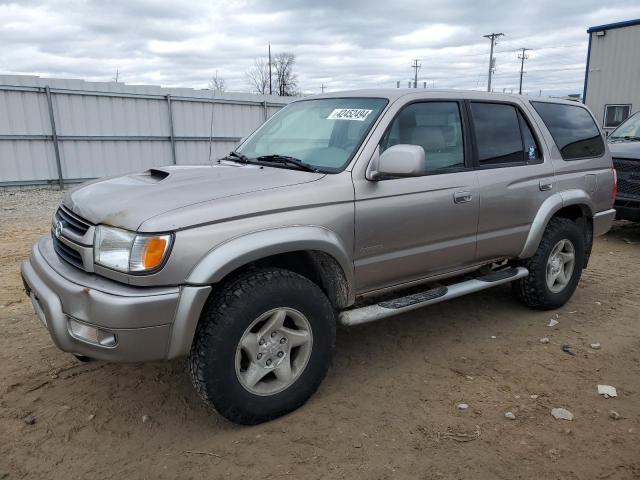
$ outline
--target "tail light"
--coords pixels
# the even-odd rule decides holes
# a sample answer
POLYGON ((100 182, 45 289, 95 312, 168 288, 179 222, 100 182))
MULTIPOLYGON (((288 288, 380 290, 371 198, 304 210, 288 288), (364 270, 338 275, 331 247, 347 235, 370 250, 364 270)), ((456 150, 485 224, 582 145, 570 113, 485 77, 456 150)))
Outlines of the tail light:
POLYGON ((617 175, 615 168, 612 168, 613 178, 613 185, 611 197, 614 201, 616 197, 618 192, 617 175))

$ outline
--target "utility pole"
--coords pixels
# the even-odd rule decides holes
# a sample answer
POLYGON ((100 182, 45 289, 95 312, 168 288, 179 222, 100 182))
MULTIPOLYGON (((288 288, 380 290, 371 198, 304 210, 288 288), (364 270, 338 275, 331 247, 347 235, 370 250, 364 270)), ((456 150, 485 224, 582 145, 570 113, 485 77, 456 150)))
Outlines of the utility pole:
POLYGON ((493 56, 494 46, 496 42, 496 39, 505 35, 502 33, 491 33, 482 37, 487 38, 491 41, 490 54, 489 68, 488 73, 488 84, 487 91, 491 93, 491 85, 492 75, 494 67, 494 60, 493 56))
POLYGON ((414 89, 417 88, 417 83, 418 71, 421 67, 421 64, 419 64, 419 60, 418 59, 414 59, 413 62, 412 67, 414 70, 414 78, 413 87, 414 89))
POLYGON ((325 86, 323 82, 321 85, 321 91, 323 95, 325 92, 325 86))
POLYGON ((268 57, 269 69, 268 67, 269 73, 269 94, 272 95, 272 66, 271 53, 270 42, 268 45, 268 57))
POLYGON ((522 48, 520 49, 522 53, 518 55, 518 58, 521 59, 520 79, 519 88, 519 93, 521 96, 522 92, 523 74, 524 60, 529 59, 528 55, 526 55, 526 51, 530 51, 531 49, 526 48, 522 48))

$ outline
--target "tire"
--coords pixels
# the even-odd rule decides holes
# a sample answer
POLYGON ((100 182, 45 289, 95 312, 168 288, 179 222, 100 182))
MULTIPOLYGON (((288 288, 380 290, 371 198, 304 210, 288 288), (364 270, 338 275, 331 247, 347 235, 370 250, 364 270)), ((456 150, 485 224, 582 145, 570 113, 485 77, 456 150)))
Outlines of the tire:
MULTIPOLYGON (((579 282, 584 264, 585 255, 584 234, 575 222, 565 218, 554 217, 548 223, 536 253, 531 257, 523 261, 522 265, 530 271, 528 276, 513 282, 513 287, 517 297, 526 305, 531 308, 541 310, 549 310, 561 307, 571 298, 579 282), (547 279, 547 266, 552 270, 555 265, 549 265, 550 257, 562 240, 570 242, 573 249, 574 258, 573 267, 570 275, 566 275, 567 281, 563 288, 558 284, 554 285, 555 292, 549 285, 547 279)), ((571 249, 567 246, 562 248, 571 249)))
MULTIPOLYGON (((275 268, 248 272, 226 283, 205 305, 195 335, 190 354, 189 363, 192 382, 196 390, 206 403, 232 422, 247 425, 258 424, 284 415, 303 405, 317 389, 327 372, 335 345, 336 324, 334 310, 327 298, 318 286, 305 277, 290 271, 275 268), (267 369, 266 364, 273 358, 272 370, 253 387, 247 379, 251 371, 261 368, 267 369), (254 339, 253 334, 266 344, 255 349, 250 356, 240 341, 254 339), (301 346, 294 346, 296 336, 282 334, 299 329, 297 335, 304 339, 303 330, 308 329, 307 342, 301 346), (284 316, 282 327, 260 335, 274 321, 284 316), (284 371, 285 361, 290 364, 289 373, 294 379, 280 380, 280 372, 284 371), (291 346, 282 359, 277 356, 281 347, 291 346)), ((255 348, 252 341, 250 349, 255 348)))

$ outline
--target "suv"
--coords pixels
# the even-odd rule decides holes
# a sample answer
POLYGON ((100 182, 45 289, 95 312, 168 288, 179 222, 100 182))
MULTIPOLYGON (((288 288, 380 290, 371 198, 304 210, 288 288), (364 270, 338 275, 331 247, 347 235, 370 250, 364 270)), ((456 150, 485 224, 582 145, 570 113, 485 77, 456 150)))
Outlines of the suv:
POLYGON ((478 92, 393 90, 348 92, 301 99, 283 108, 224 158, 212 165, 163 167, 86 184, 69 192, 54 215, 52 232, 35 244, 30 258, 22 263, 23 280, 36 312, 59 348, 80 356, 111 361, 139 362, 188 357, 193 384, 204 401, 233 422, 254 424, 281 416, 301 406, 319 386, 330 364, 338 323, 349 326, 373 321, 509 282, 522 303, 536 309, 555 309, 569 300, 589 259, 593 238, 608 231, 614 218, 615 176, 604 139, 588 109, 576 103, 478 92))
POLYGON ((640 112, 637 112, 618 127, 608 136, 609 147, 613 157, 613 162, 618 178, 618 191, 615 202, 616 218, 640 222, 640 112))

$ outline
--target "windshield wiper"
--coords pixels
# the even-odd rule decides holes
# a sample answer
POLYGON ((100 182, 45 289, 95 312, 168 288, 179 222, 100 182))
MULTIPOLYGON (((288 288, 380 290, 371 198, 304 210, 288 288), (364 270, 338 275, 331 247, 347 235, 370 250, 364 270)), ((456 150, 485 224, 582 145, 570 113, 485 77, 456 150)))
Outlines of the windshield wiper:
POLYGON ((290 156, 275 154, 269 155, 263 155, 256 158, 259 161, 269 163, 278 163, 292 165, 297 167, 303 170, 316 173, 320 172, 320 170, 294 157, 290 156))
POLYGON ((640 137, 636 136, 613 136, 609 138, 613 140, 621 140, 636 141, 640 141, 640 137))
POLYGON ((248 164, 251 163, 251 159, 245 155, 239 152, 235 151, 231 151, 228 155, 222 158, 222 160, 228 160, 240 163, 248 164))

